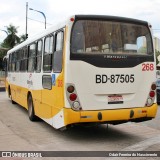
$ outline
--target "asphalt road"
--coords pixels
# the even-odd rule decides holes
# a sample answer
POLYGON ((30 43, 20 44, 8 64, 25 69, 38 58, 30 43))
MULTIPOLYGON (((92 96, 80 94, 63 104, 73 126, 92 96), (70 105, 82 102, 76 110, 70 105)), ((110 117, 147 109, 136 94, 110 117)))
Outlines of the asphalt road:
MULTIPOLYGON (((142 123, 128 123, 114 126, 110 124, 107 129, 107 125, 102 125, 90 127, 84 127, 80 126, 74 127, 64 131, 55 130, 54 128, 42 121, 34 122, 29 121, 28 114, 26 110, 18 105, 13 105, 7 97, 5 92, 0 92, 0 151, 160 151, 160 106, 156 118, 150 121, 142 123)), ((66 158, 64 159, 70 160, 74 159, 78 160, 85 159, 102 160, 109 159, 118 159, 116 158, 107 158, 103 157, 99 158, 84 158, 74 157, 72 158, 66 158)), ((50 159, 63 160, 64 158, 58 157, 60 158, 55 157, 53 158, 42 158, 45 159, 50 159)), ((140 160, 151 159, 159 159, 157 158, 151 158, 141 157, 140 160)), ((26 159, 24 158, 11 158, 16 160, 19 159, 26 159)), ((123 159, 129 159, 127 158, 120 158, 123 159)), ((136 157, 131 159, 137 159, 136 157)), ((1 159, 5 158, 0 158, 1 159)))

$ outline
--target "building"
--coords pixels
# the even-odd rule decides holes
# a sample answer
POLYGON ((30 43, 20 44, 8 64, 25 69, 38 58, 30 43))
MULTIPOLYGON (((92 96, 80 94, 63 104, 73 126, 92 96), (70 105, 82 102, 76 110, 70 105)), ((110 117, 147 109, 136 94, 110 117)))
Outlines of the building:
POLYGON ((155 49, 155 50, 160 52, 160 39, 156 37, 155 38, 154 36, 153 41, 155 49))

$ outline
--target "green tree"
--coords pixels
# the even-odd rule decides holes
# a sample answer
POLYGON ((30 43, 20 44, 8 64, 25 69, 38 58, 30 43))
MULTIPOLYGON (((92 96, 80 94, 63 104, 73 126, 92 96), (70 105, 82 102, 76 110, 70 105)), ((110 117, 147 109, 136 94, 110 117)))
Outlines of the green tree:
POLYGON ((7 51, 6 50, 2 50, 1 48, 0 53, 0 59, 4 59, 2 58, 6 55, 7 51))
POLYGON ((160 55, 160 51, 155 50, 156 56, 156 66, 159 62, 160 63, 158 60, 158 56, 160 55))
POLYGON ((12 48, 16 45, 20 43, 20 38, 16 35, 18 31, 17 30, 18 27, 16 27, 11 24, 5 28, 7 28, 7 30, 8 36, 7 36, 1 46, 7 48, 11 49, 12 48))
POLYGON ((0 70, 4 69, 3 68, 3 57, 6 55, 7 51, 5 48, 1 47, 1 44, 0 46, 0 70))
POLYGON ((24 42, 26 39, 26 35, 24 34, 20 36, 20 43, 24 42))
POLYGON ((0 71, 2 68, 2 64, 3 58, 6 54, 8 50, 12 48, 16 45, 20 43, 21 43, 26 40, 26 39, 25 35, 17 36, 18 31, 16 30, 19 28, 11 24, 5 28, 8 29, 5 31, 9 34, 8 35, 0 45, 0 49, 1 47, 0 52, 0 71))

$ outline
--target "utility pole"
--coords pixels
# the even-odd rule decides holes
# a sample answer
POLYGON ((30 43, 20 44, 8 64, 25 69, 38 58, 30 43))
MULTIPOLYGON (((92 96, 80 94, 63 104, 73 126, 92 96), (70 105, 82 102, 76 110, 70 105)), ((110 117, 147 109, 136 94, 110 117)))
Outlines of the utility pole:
POLYGON ((27 27, 28 14, 28 2, 26 2, 26 40, 28 38, 27 27))

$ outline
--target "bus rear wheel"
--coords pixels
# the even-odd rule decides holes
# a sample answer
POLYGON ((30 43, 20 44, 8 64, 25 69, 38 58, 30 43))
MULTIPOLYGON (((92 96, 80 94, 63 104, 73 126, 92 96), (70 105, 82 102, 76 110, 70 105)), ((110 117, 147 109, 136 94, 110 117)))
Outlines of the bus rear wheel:
POLYGON ((35 114, 33 102, 32 97, 30 94, 28 97, 28 115, 30 120, 32 121, 36 121, 37 120, 37 116, 35 114))

